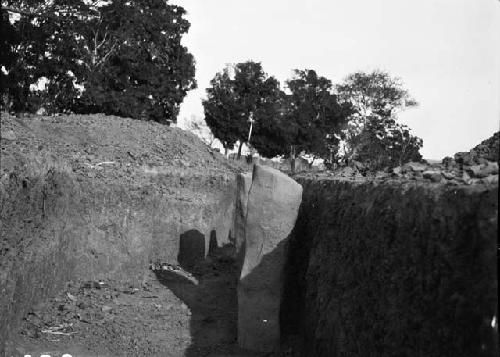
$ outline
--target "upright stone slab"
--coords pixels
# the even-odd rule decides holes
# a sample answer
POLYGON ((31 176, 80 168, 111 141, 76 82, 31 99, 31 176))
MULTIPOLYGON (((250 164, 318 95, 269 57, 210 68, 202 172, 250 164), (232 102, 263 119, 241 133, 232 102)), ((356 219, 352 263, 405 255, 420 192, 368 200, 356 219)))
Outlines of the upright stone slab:
POLYGON ((252 183, 248 197, 247 214, 245 229, 245 254, 238 289, 238 344, 243 348, 256 351, 269 352, 280 344, 280 333, 279 318, 283 281, 283 272, 286 256, 286 241, 294 226, 297 216, 302 196, 302 187, 291 178, 277 170, 267 167, 255 165, 253 170, 252 183))
POLYGON ((247 207, 249 191, 252 183, 252 173, 241 173, 237 175, 237 189, 235 209, 234 226, 234 236, 237 259, 240 266, 242 265, 244 251, 245 229, 245 224, 247 213, 247 207))

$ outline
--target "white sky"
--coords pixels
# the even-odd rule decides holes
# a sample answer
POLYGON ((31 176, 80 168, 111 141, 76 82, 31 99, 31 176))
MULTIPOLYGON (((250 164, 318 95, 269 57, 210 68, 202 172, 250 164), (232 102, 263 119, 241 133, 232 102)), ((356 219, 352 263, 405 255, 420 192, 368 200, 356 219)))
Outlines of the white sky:
POLYGON ((354 71, 382 69, 402 78, 406 87, 419 103, 419 107, 400 114, 401 121, 409 125, 414 134, 424 139, 423 156, 430 159, 439 159, 459 151, 467 151, 499 129, 500 123, 500 0, 259 0, 176 0, 171 1, 186 8, 192 28, 182 41, 196 58, 196 77, 199 88, 189 93, 182 105, 178 121, 181 127, 184 119, 192 115, 203 116, 201 101, 211 78, 227 64, 251 60, 262 62, 265 71, 279 79, 282 83, 292 75, 292 69, 312 69, 337 83, 354 71))

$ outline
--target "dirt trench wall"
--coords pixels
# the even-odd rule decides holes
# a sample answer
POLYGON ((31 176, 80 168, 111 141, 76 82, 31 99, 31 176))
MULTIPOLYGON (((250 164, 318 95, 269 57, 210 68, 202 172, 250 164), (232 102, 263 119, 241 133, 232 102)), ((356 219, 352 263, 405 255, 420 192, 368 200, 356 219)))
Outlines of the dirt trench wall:
POLYGON ((492 329, 492 318, 497 314, 497 242, 498 186, 467 187, 409 183, 358 183, 346 181, 319 181, 299 179, 304 188, 303 202, 290 244, 290 256, 285 300, 282 307, 282 329, 288 334, 302 336, 302 356, 498 356, 498 330, 492 329))
POLYGON ((158 187, 177 186, 175 177, 164 174, 153 174, 148 183, 143 186, 104 183, 99 180, 86 179, 63 171, 52 169, 42 175, 29 177, 19 177, 14 173, 2 178, 0 185, 2 224, 1 228, 0 295, 0 356, 10 331, 14 331, 18 322, 31 306, 56 293, 67 280, 94 280, 110 278, 139 284, 150 262, 164 262, 176 264, 179 255, 180 237, 186 231, 194 230, 204 237, 207 249, 210 237, 217 237, 219 246, 227 242, 233 220, 235 193, 235 178, 227 173, 219 175, 185 178, 178 195, 168 195, 158 191, 158 187))

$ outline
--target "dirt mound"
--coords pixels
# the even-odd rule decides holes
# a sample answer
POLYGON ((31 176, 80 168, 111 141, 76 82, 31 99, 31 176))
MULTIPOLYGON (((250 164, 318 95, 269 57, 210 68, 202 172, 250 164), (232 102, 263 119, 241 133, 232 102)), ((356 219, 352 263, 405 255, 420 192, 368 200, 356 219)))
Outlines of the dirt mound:
POLYGON ((201 142, 196 136, 186 131, 152 122, 144 122, 131 119, 100 115, 37 116, 18 118, 2 113, 2 161, 0 175, 3 176, 15 171, 17 175, 39 173, 45 169, 55 168, 82 176, 113 183, 144 184, 143 177, 156 167, 169 167, 181 169, 188 173, 210 174, 215 171, 227 171, 234 172, 238 170, 236 165, 226 160, 222 155, 201 142))

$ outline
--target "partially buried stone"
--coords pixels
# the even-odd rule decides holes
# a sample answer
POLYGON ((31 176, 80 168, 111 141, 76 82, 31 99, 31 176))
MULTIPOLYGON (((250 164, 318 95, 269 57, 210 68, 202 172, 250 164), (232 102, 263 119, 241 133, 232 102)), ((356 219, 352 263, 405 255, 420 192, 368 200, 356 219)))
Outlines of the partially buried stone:
POLYGON ((405 164, 403 168, 409 168, 411 171, 416 172, 422 172, 426 170, 427 166, 427 165, 417 162, 411 162, 406 164, 405 164))
POLYGON ((467 167, 466 171, 469 175, 471 177, 481 177, 480 172, 481 174, 481 166, 479 165, 472 165, 474 166, 467 167))
POLYGON ((400 176, 402 174, 402 170, 403 171, 401 166, 397 166, 399 167, 396 167, 392 169, 392 173, 398 176, 400 176))
POLYGON ((451 180, 455 178, 455 176, 452 172, 448 172, 444 171, 445 172, 442 172, 443 177, 448 180, 451 180))
POLYGON ((488 184, 493 184, 498 185, 499 181, 499 176, 497 175, 491 175, 482 179, 482 182, 488 184))
POLYGON ((0 137, 2 140, 6 140, 13 141, 17 138, 13 130, 7 130, 3 131, 0 131, 0 137))
POLYGON ((479 172, 476 176, 477 177, 483 178, 491 175, 495 175, 498 174, 499 170, 499 166, 497 162, 490 162, 485 165, 481 165, 481 168, 479 172))
POLYGON ((237 191, 235 208, 234 227, 234 232, 236 253, 237 257, 241 257, 237 260, 242 263, 241 255, 243 252, 243 246, 245 238, 245 223, 247 212, 248 195, 252 181, 252 173, 240 173, 237 177, 237 191))
POLYGON ((429 179, 434 182, 440 182, 442 178, 441 172, 439 171, 433 171, 429 170, 423 172, 423 177, 427 179, 429 179))
POLYGON ((245 229, 245 252, 243 265, 238 286, 238 343, 241 348, 263 352, 270 352, 280 344, 280 330, 279 319, 283 277, 286 254, 286 241, 294 227, 302 197, 302 187, 291 178, 277 170, 267 167, 255 165, 253 170, 252 183, 248 197, 247 211, 245 229))

